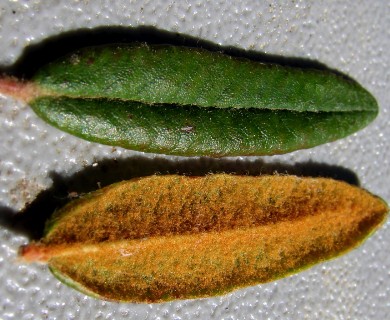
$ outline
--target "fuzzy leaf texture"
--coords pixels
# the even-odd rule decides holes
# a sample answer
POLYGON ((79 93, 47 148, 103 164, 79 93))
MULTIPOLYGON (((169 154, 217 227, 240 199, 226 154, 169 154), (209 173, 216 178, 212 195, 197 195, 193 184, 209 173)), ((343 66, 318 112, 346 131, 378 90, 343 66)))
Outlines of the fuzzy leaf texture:
POLYGON ((11 79, 0 79, 0 90, 26 100, 40 117, 57 128, 87 140, 139 151, 188 156, 209 156, 264 155, 287 153, 298 149, 307 148, 342 138, 363 128, 375 118, 378 112, 378 106, 372 95, 354 81, 328 71, 296 68, 258 62, 200 49, 176 46, 135 44, 131 45, 115 45, 86 48, 49 64, 38 71, 31 81, 23 86, 11 79))
POLYGON ((301 178, 294 176, 263 176, 257 177, 217 174, 203 177, 189 177, 174 175, 145 177, 113 184, 72 202, 58 211, 47 225, 46 236, 38 243, 31 243, 21 250, 22 257, 27 261, 47 262, 54 275, 63 282, 89 295, 108 300, 138 302, 160 302, 175 299, 186 299, 221 295, 236 289, 274 280, 289 275, 312 265, 337 256, 357 246, 383 223, 387 215, 388 207, 384 201, 357 187, 338 181, 322 178, 301 178))

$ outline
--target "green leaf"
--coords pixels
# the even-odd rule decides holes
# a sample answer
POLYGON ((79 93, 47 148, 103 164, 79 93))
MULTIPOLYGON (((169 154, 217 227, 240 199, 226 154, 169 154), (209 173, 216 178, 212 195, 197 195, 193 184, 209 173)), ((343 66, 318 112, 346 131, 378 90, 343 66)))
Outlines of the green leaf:
POLYGON ((388 207, 382 200, 361 189, 342 182, 320 178, 300 178, 293 176, 265 176, 255 177, 220 174, 203 177, 165 176, 154 176, 124 181, 99 190, 83 198, 73 201, 58 211, 47 226, 46 234, 40 243, 30 244, 21 251, 25 260, 47 262, 54 275, 66 284, 89 295, 114 301, 152 302, 203 297, 224 294, 236 289, 281 278, 320 262, 337 256, 357 246, 383 223, 387 215, 388 207))
POLYGON ((313 146, 345 136, 366 124, 372 113, 367 111, 355 112, 300 112, 284 110, 206 108, 186 106, 178 107, 167 105, 150 105, 132 101, 126 102, 116 100, 68 98, 44 98, 35 99, 31 104, 40 117, 63 130, 88 140, 140 151, 192 156, 200 155, 215 156, 240 155, 278 154, 313 146))
POLYGON ((284 153, 303 148, 308 148, 344 137, 364 127, 376 117, 378 109, 375 99, 357 83, 328 71, 294 68, 242 59, 215 52, 178 46, 117 45, 87 48, 69 55, 42 68, 32 80, 36 90, 28 101, 38 115, 56 127, 88 140, 141 151, 189 156, 203 155, 208 156, 265 155, 284 153))

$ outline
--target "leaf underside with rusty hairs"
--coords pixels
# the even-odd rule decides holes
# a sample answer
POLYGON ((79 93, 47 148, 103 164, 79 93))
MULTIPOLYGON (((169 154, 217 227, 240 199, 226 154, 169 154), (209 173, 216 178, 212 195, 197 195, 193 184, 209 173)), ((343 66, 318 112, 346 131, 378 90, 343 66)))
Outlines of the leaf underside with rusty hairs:
POLYGON ((159 302, 171 300, 205 297, 224 294, 235 289, 281 278, 320 262, 337 256, 357 246, 383 223, 387 215, 388 207, 382 200, 361 189, 342 182, 323 178, 300 178, 293 176, 265 176, 255 177, 218 174, 201 177, 189 177, 173 175, 144 177, 114 184, 71 202, 55 213, 53 218, 48 223, 45 237, 38 243, 33 243, 23 248, 22 255, 25 260, 47 262, 52 272, 63 282, 87 294, 107 300, 139 302, 159 302))
POLYGON ((69 55, 42 68, 32 79, 34 89, 27 101, 39 116, 54 126, 84 139, 140 151, 190 156, 219 156, 280 154, 303 148, 308 148, 344 137, 363 128, 375 118, 378 112, 378 106, 372 95, 354 81, 328 71, 296 68, 258 62, 200 49, 176 46, 160 45, 136 45, 115 45, 87 48, 69 55))

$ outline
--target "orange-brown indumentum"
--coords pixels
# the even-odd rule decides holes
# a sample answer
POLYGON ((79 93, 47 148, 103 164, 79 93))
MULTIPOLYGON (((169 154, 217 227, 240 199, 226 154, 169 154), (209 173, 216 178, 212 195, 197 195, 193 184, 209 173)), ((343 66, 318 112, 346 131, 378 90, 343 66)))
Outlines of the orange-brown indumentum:
POLYGON ((184 299, 223 294, 237 288, 274 280, 345 252, 357 246, 385 220, 388 208, 384 201, 357 187, 338 181, 322 178, 301 178, 294 176, 238 176, 223 174, 217 174, 201 177, 190 177, 173 175, 139 178, 114 184, 71 202, 56 213, 48 224, 45 237, 38 243, 32 243, 22 248, 21 255, 25 260, 47 262, 52 272, 62 281, 87 294, 109 300, 143 302, 158 302, 175 299, 184 299))

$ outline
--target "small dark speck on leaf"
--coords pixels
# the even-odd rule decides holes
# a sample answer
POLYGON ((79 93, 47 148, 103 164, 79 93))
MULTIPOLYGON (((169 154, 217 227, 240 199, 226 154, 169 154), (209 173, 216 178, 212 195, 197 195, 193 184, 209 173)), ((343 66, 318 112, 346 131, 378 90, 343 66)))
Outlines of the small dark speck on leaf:
POLYGON ((195 128, 192 126, 184 126, 186 127, 182 127, 180 130, 183 132, 189 133, 193 132, 195 128))

